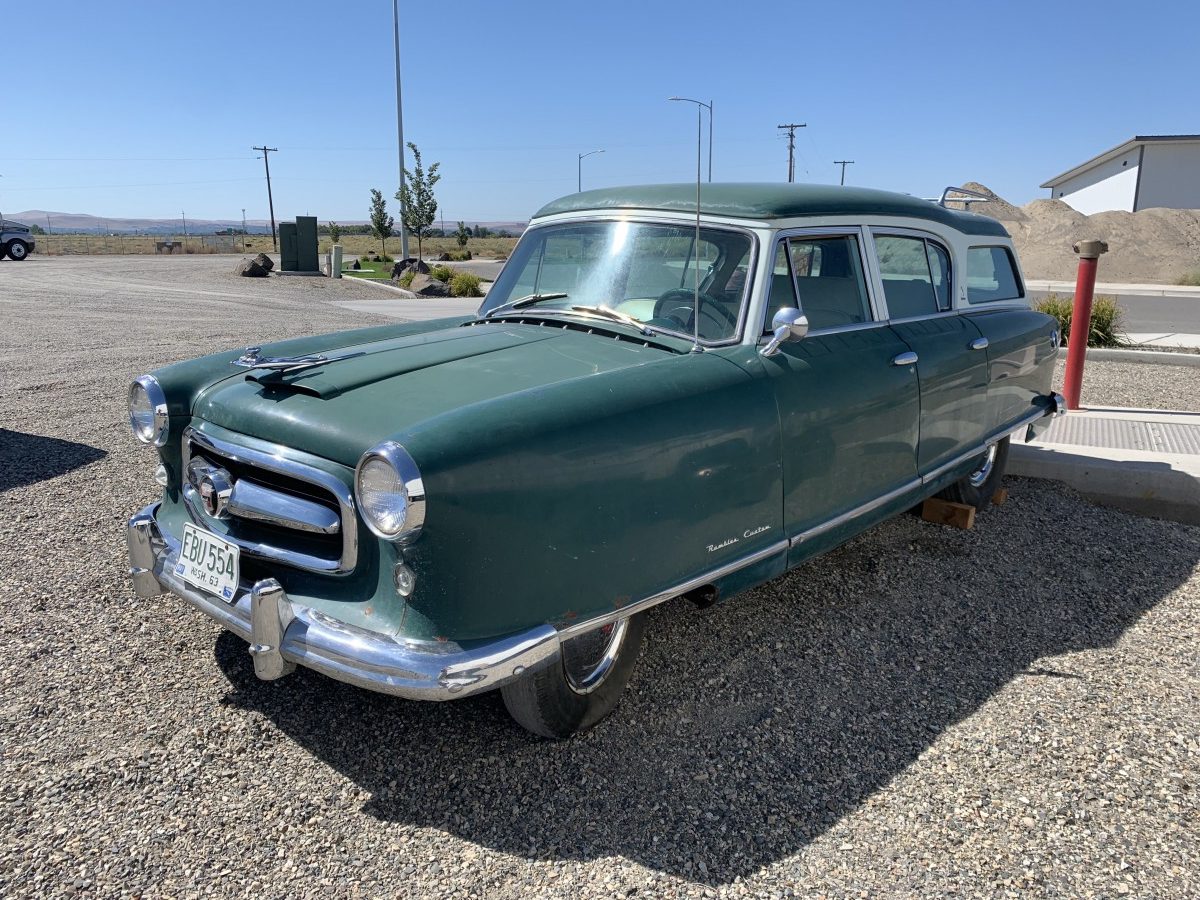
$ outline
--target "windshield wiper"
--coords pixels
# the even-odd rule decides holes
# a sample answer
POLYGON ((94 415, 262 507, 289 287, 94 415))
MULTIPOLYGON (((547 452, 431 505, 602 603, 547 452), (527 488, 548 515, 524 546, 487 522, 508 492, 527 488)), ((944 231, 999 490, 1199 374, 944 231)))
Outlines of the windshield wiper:
POLYGON ((637 328, 642 334, 651 335, 658 333, 655 329, 638 319, 604 305, 598 306, 571 306, 570 310, 578 312, 590 313, 637 328))
POLYGON ((536 304, 543 301, 567 298, 568 294, 564 292, 557 292, 553 293, 533 293, 501 304, 488 311, 484 318, 489 318, 498 312, 508 309, 517 309, 536 304))

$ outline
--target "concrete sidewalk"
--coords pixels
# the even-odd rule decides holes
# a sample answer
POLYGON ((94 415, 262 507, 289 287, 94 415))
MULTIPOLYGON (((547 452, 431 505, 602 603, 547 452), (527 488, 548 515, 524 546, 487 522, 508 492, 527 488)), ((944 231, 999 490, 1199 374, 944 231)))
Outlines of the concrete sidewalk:
POLYGON ((1010 474, 1063 481, 1097 503, 1147 516, 1200 525, 1200 413, 1106 408, 1073 411, 1057 418, 1035 442, 1011 444, 1008 470, 1010 474))

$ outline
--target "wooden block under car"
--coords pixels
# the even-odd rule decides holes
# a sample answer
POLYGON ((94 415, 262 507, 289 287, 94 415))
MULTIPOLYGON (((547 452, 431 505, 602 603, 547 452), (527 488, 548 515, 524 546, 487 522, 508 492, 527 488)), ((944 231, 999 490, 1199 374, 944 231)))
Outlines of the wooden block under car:
POLYGON ((974 506, 946 501, 936 498, 930 498, 924 501, 921 514, 924 520, 938 524, 949 525, 966 530, 973 527, 976 510, 974 506))
POLYGON ((998 506, 1003 505, 1008 498, 1008 489, 1001 487, 992 495, 992 504, 998 506))

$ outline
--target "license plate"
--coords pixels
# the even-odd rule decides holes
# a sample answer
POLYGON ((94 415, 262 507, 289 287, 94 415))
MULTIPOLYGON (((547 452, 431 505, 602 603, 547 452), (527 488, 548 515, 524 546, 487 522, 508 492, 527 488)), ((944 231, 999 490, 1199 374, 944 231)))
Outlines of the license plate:
POLYGON ((190 584, 230 602, 236 599, 239 571, 239 547, 207 531, 190 524, 185 524, 180 552, 174 573, 190 584))

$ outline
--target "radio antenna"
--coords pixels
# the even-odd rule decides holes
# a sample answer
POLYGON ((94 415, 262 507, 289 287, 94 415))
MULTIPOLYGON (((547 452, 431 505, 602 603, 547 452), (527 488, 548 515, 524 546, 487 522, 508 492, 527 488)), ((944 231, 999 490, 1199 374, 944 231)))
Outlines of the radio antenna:
POLYGON ((701 206, 702 118, 701 108, 708 108, 711 116, 711 100, 709 104, 688 98, 673 96, 668 100, 692 102, 697 106, 697 155, 696 178, 696 216, 693 255, 695 263, 694 281, 693 342, 692 352, 704 352, 699 340, 699 301, 700 263, 699 257, 700 249, 701 206))

